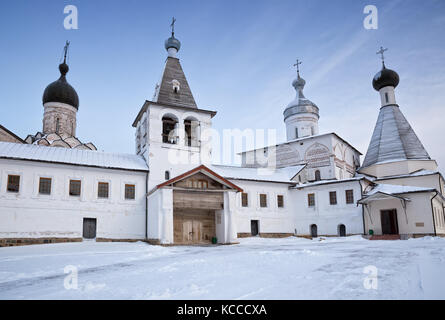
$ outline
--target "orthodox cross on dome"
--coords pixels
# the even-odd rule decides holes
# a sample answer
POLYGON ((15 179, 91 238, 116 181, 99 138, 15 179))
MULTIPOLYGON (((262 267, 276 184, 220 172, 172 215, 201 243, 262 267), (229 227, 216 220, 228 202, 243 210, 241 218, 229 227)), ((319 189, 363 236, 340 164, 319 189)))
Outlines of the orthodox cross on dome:
POLYGON ((172 22, 170 26, 172 30, 172 35, 174 35, 174 25, 176 21, 176 20, 173 16, 172 18, 172 22))
POLYGON ((70 45, 70 42, 68 41, 66 41, 66 43, 64 47, 64 59, 63 63, 66 63, 66 59, 69 45, 70 45))
POLYGON ((381 46, 379 51, 375 54, 380 54, 381 56, 382 63, 383 67, 385 67, 384 60, 384 52, 388 50, 387 48, 384 48, 381 46))
POLYGON ((302 63, 302 61, 301 61, 298 59, 297 59, 295 64, 292 66, 296 67, 295 66, 297 67, 297 71, 298 77, 300 76, 299 71, 299 65, 303 64, 302 63))

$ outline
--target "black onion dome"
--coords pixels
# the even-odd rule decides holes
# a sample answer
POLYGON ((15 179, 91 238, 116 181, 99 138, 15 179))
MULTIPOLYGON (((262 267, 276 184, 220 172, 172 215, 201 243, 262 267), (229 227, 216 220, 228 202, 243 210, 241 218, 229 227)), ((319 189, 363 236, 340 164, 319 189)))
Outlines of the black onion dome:
POLYGON ((391 86, 395 88, 399 83, 399 75, 394 71, 383 66, 382 70, 380 71, 374 76, 372 84, 374 89, 378 91, 382 88, 387 86, 391 86))
POLYGON ((77 93, 73 87, 66 81, 66 75, 70 69, 66 63, 59 64, 59 70, 61 74, 60 78, 47 86, 43 94, 42 100, 44 104, 48 102, 58 102, 67 104, 72 106, 78 109, 79 105, 79 99, 77 93))

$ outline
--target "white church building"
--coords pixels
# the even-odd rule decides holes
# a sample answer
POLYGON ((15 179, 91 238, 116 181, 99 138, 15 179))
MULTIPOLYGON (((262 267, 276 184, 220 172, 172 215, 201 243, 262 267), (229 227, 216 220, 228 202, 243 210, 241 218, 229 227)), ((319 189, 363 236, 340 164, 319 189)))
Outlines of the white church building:
POLYGON ((299 236, 303 237, 364 235, 379 239, 402 239, 427 235, 445 235, 444 180, 435 161, 431 159, 396 103, 395 89, 400 81, 397 73, 383 66, 373 79, 373 86, 380 94, 380 113, 363 164, 360 160, 361 153, 343 138, 334 133, 319 133, 319 108, 303 95, 305 81, 297 69, 297 77, 292 84, 296 91, 296 97, 283 111, 287 142, 241 153, 242 166, 216 165, 212 163, 212 140, 209 134, 216 111, 202 109, 197 106, 177 55, 181 45, 173 33, 164 45, 168 53, 161 80, 156 86, 153 101, 145 101, 133 123, 135 130, 135 154, 109 153, 98 151, 93 143, 83 143, 76 136, 76 116, 79 109, 79 96, 65 78, 69 70, 66 60, 59 66, 61 77, 45 89, 43 96, 43 131, 22 139, 4 127, 0 125, 0 246, 73 241, 92 239, 99 241, 145 241, 155 244, 171 244, 236 243, 238 238, 251 236, 274 237, 299 236))

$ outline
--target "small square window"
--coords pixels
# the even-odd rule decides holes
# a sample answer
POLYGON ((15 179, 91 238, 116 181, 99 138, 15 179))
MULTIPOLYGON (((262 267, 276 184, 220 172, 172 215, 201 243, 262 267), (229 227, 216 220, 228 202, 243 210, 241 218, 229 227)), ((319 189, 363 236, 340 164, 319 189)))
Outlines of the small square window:
POLYGON ((277 195, 277 204, 278 208, 283 208, 284 206, 284 199, 283 195, 277 195))
POLYGON ((260 194, 260 207, 263 208, 267 207, 267 195, 265 194, 260 194))
POLYGON ((315 205, 315 194, 313 193, 309 194, 308 195, 308 206, 310 207, 314 207, 315 205))
POLYGON ((242 207, 248 207, 248 194, 246 193, 242 193, 241 197, 242 201, 241 200, 242 204, 242 207))
POLYGON ((335 205, 337 204, 337 200, 336 193, 334 190, 333 192, 329 192, 330 205, 335 205))
POLYGON ((98 185, 98 198, 108 198, 109 196, 109 183, 103 182, 99 182, 98 185))
POLYGON ((10 192, 18 193, 19 192, 20 184, 20 176, 18 175, 8 175, 8 178, 7 191, 10 192))
POLYGON ((134 200, 135 198, 135 185, 126 184, 125 187, 125 199, 130 200, 134 200))
POLYGON ((39 194, 43 194, 47 195, 51 194, 51 187, 52 179, 50 178, 40 178, 39 183, 39 194))
POLYGON ((348 204, 352 204, 354 203, 354 199, 353 190, 347 190, 345 191, 346 203, 348 204))
POLYGON ((81 180, 70 180, 69 193, 70 196, 80 196, 81 192, 81 180))

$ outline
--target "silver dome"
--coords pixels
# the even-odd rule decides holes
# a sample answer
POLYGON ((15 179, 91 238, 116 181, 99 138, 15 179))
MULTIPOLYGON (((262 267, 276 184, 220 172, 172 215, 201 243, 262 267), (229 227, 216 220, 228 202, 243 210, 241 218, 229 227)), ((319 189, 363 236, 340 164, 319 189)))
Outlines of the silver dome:
POLYGON ((181 46, 181 42, 172 35, 172 36, 165 41, 165 49, 168 51, 169 48, 174 48, 178 51, 179 51, 181 46))

